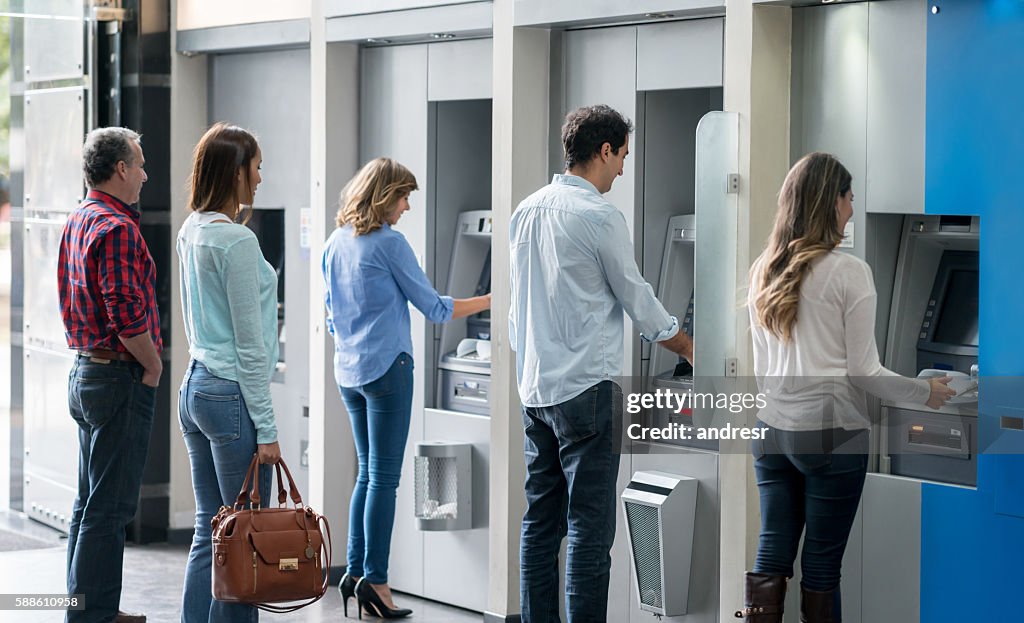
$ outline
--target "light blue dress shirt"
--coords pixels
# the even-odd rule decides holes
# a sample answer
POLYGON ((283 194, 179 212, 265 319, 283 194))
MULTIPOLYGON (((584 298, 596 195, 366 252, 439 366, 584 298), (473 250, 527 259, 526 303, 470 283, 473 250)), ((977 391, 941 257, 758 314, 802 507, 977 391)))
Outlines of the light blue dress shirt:
POLYGON ((667 313, 638 269, 624 216, 589 181, 577 176, 555 174, 551 183, 520 202, 510 224, 511 273, 510 342, 516 351, 518 387, 522 405, 529 407, 551 406, 572 399, 594 384, 621 376, 624 335, 623 309, 628 314, 646 341, 668 340, 679 331, 678 320, 667 313))
POLYGON ((255 234, 247 227, 229 221, 226 216, 216 212, 194 213, 185 220, 178 234, 176 248, 180 263, 180 285, 185 331, 191 357, 200 362, 215 376, 237 382, 250 417, 257 431, 257 444, 271 443, 277 440, 277 431, 270 390, 271 379, 279 357, 277 298, 278 282, 276 272, 264 258, 255 234))
POLYGON ((379 229, 366 235, 354 236, 352 227, 348 225, 335 230, 326 242, 322 260, 328 329, 335 339, 335 380, 342 387, 359 387, 382 377, 400 353, 405 352, 413 356, 409 309, 410 302, 432 323, 444 323, 450 321, 453 310, 453 298, 440 296, 430 283, 416 259, 414 252, 403 235, 385 224, 379 229))

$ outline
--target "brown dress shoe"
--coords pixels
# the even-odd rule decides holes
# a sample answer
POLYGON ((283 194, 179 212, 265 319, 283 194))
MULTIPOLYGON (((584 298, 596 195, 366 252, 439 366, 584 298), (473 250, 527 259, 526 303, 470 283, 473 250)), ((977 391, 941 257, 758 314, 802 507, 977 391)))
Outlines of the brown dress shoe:
POLYGON ((145 614, 129 613, 119 611, 115 619, 115 623, 146 623, 147 619, 145 614))

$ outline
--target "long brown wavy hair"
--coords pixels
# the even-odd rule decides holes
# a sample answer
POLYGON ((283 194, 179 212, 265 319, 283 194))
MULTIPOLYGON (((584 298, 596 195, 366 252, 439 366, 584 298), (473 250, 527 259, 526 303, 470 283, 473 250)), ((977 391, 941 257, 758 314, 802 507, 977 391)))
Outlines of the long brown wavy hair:
MULTIPOLYGON (((231 202, 235 207, 234 213, 229 215, 233 220, 237 220, 241 207, 236 177, 239 171, 243 172, 246 185, 251 190, 250 165, 259 150, 257 141, 253 134, 243 128, 223 122, 218 122, 209 128, 200 140, 194 151, 192 172, 189 179, 189 209, 199 212, 218 211, 231 202)), ((248 213, 243 221, 248 219, 248 213)))
POLYGON ((336 224, 340 227, 350 223, 353 227, 355 236, 365 235, 379 229, 387 220, 402 196, 418 189, 417 181, 409 169, 396 161, 388 158, 377 158, 365 164, 360 170, 346 185, 340 194, 340 206, 336 216, 336 224))
POLYGON ((751 268, 751 283, 756 282, 753 300, 758 321, 771 333, 783 341, 790 341, 797 318, 801 285, 815 260, 833 250, 842 239, 843 233, 839 227, 837 200, 851 189, 852 175, 833 155, 815 152, 802 157, 789 171, 780 191, 776 220, 766 248, 751 268))

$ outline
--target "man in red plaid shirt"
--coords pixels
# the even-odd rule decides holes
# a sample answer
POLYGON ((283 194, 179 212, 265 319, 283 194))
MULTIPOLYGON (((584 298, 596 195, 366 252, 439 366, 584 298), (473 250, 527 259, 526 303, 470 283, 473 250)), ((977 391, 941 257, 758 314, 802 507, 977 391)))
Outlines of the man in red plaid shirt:
POLYGON ((162 348, 155 294, 156 268, 139 228, 140 214, 136 205, 146 176, 139 134, 124 128, 100 128, 87 135, 83 151, 83 167, 89 191, 85 201, 68 218, 60 244, 58 270, 60 301, 68 346, 78 353, 69 376, 69 408, 79 428, 79 485, 68 538, 67 592, 84 595, 85 610, 68 612, 66 622, 95 622, 142 623, 146 617, 119 612, 125 528, 136 512, 154 413, 155 395, 162 371, 160 352, 162 348))

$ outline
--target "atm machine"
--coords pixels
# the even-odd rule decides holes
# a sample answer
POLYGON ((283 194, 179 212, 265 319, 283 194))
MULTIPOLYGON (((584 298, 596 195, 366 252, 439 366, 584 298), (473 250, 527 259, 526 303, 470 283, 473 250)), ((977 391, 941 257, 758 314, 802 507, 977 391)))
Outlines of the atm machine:
MULTIPOLYGON (((661 426, 671 423, 690 425, 691 438, 649 442, 633 442, 630 451, 629 480, 621 494, 623 507, 621 533, 629 551, 621 558, 628 567, 627 620, 636 623, 649 620, 652 614, 670 621, 709 622, 718 620, 720 511, 721 489, 717 439, 697 439, 696 430, 720 417, 714 410, 684 409, 680 414, 666 410, 647 413, 650 423, 661 426), (693 487, 674 509, 655 499, 651 483, 670 483, 675 497, 681 482, 693 487), (653 573, 650 561, 656 558, 663 562, 660 575, 653 573), (659 507, 659 521, 654 524, 645 519, 659 507), (651 525, 658 525, 658 538, 652 538, 651 525), (639 490, 647 506, 638 507, 639 490)), ((635 235, 642 242, 643 272, 648 281, 657 284, 657 296, 668 312, 679 320, 681 330, 700 341, 696 320, 710 327, 714 313, 698 314, 698 309, 713 311, 733 303, 714 288, 733 291, 727 279, 719 279, 715 270, 727 267, 706 265, 697 275, 698 257, 712 263, 727 250, 728 232, 735 230, 721 222, 723 215, 734 214, 726 188, 720 183, 731 166, 716 160, 720 152, 696 148, 693 182, 682 182, 684 173, 674 170, 676 185, 693 183, 693 207, 668 196, 673 186, 659 174, 672 175, 672 168, 663 164, 677 161, 659 157, 664 126, 658 100, 692 95, 687 93, 664 93, 645 97, 644 125, 637 125, 637 159, 645 164, 641 206, 636 216, 645 225, 635 235), (701 304, 697 278, 712 279, 701 291, 709 293, 701 304)), ((637 370, 640 391, 668 390, 677 393, 700 391, 706 383, 719 384, 722 380, 713 362, 723 361, 714 355, 696 358, 696 372, 686 361, 654 343, 640 348, 641 364, 637 370)), ((685 130, 696 138, 695 145, 704 143, 723 113, 711 112, 685 130)), ((705 354, 715 352, 716 339, 704 339, 705 354)), ((610 608, 619 612, 618 599, 613 599, 610 608)))
MULTIPOLYGON (((678 318, 682 330, 693 337, 694 279, 694 245, 696 238, 696 218, 694 214, 671 216, 666 235, 657 294, 658 298, 670 313, 678 318)), ((662 348, 651 351, 649 368, 652 388, 667 388, 684 389, 692 388, 692 369, 678 368, 684 360, 662 348)))
MULTIPOLYGON (((474 3, 470 17, 460 23, 475 30, 472 39, 449 21, 462 4, 329 18, 346 40, 360 45, 359 94, 359 158, 364 162, 384 154, 404 164, 416 176, 420 190, 411 196, 413 208, 394 227, 405 237, 437 292, 463 298, 489 287, 488 254, 491 236, 490 208, 492 165, 491 41, 486 36, 491 24, 490 3, 474 3), (417 26, 444 23, 451 41, 430 36, 431 30, 417 34, 417 26)), ((411 423, 396 503, 389 582, 394 590, 480 612, 487 609, 489 549, 488 534, 488 470, 491 420, 488 399, 491 372, 488 357, 489 315, 480 315, 435 326, 416 312, 410 318, 415 363, 411 423)))
MULTIPOLYGON (((687 333, 696 333, 694 307, 701 296, 695 293, 698 224, 704 211, 711 221, 721 214, 731 214, 723 180, 734 169, 720 170, 709 160, 724 150, 699 149, 702 120, 711 111, 721 110, 723 100, 721 55, 724 21, 714 19, 566 31, 561 34, 562 70, 560 113, 594 102, 606 103, 636 122, 624 171, 606 197, 626 215, 643 278, 655 287, 659 299, 687 333), (683 66, 666 66, 666 58, 697 58, 701 61, 683 66), (614 80, 608 80, 608 67, 615 67, 614 80)), ((710 623, 719 619, 719 585, 720 485, 717 445, 692 439, 675 442, 633 443, 622 455, 617 486, 622 498, 610 573, 609 620, 640 623, 660 614, 667 621, 710 623), (668 507, 661 506, 661 539, 650 538, 652 506, 631 514, 625 504, 636 504, 635 493, 665 479, 693 487, 692 523, 688 523, 668 507), (646 565, 657 556, 675 571, 656 581, 646 565), (674 546, 691 540, 692 548, 684 566, 674 546), (670 588, 680 598, 684 582, 687 587, 685 599, 668 599, 656 587, 670 588)), ((684 391, 694 383, 694 374, 672 353, 655 344, 643 343, 627 320, 624 377, 635 380, 636 387, 625 391, 647 391, 660 388, 684 391)), ((689 414, 650 414, 656 418, 690 419, 689 414)), ((695 374, 720 375, 710 364, 695 374)))
MULTIPOLYGON (((490 354, 490 312, 487 310, 466 318, 453 320, 440 328, 437 392, 437 403, 441 409, 489 416, 490 354)), ((484 295, 490 292, 491 259, 491 210, 462 212, 458 217, 455 242, 450 263, 447 293, 454 298, 465 298, 484 295)))
MULTIPOLYGON (((696 224, 696 216, 691 214, 671 217, 666 237, 657 292, 658 298, 669 312, 679 320, 681 330, 692 338, 694 334, 694 295, 696 224)), ((651 347, 645 391, 666 390, 681 394, 694 391, 693 367, 685 359, 659 347, 651 347)), ((704 423, 700 414, 689 408, 677 413, 665 411, 653 413, 654 425, 681 424, 693 428, 704 423)), ((719 445, 716 439, 693 439, 671 442, 677 445, 717 451, 719 445)))
POLYGON ((882 402, 881 471, 903 476, 948 483, 973 486, 977 480, 978 424, 977 413, 978 385, 979 217, 935 216, 906 216, 898 257, 885 359, 887 367, 907 376, 953 376, 950 385, 958 394, 937 411, 918 404, 882 402))
POLYGON ((287 157, 266 159, 262 165, 264 178, 245 223, 256 235, 265 258, 278 275, 277 303, 279 355, 271 380, 270 390, 277 420, 278 438, 283 454, 292 461, 293 473, 301 490, 308 488, 309 404, 309 243, 304 237, 302 222, 308 209, 309 150, 300 149, 297 137, 309 127, 310 117, 308 109, 310 76, 308 51, 301 49, 273 50, 260 49, 241 53, 214 53, 209 56, 210 83, 207 116, 208 121, 227 119, 256 133, 264 154, 291 154, 287 157), (303 95, 287 102, 271 95, 281 89, 303 95))
MULTIPOLYGON (((424 559, 423 567, 424 597, 479 611, 485 610, 488 578, 488 490, 490 423, 490 314, 486 312, 440 325, 436 342, 435 395, 424 411, 423 442, 417 443, 414 460, 414 508, 418 529, 422 532, 424 559)), ((454 223, 455 238, 449 252, 447 285, 441 290, 455 299, 489 294, 492 220, 491 210, 481 210, 452 213, 449 206, 438 206, 438 228, 454 223)), ((438 261, 444 264, 444 249, 438 248, 438 261)))

